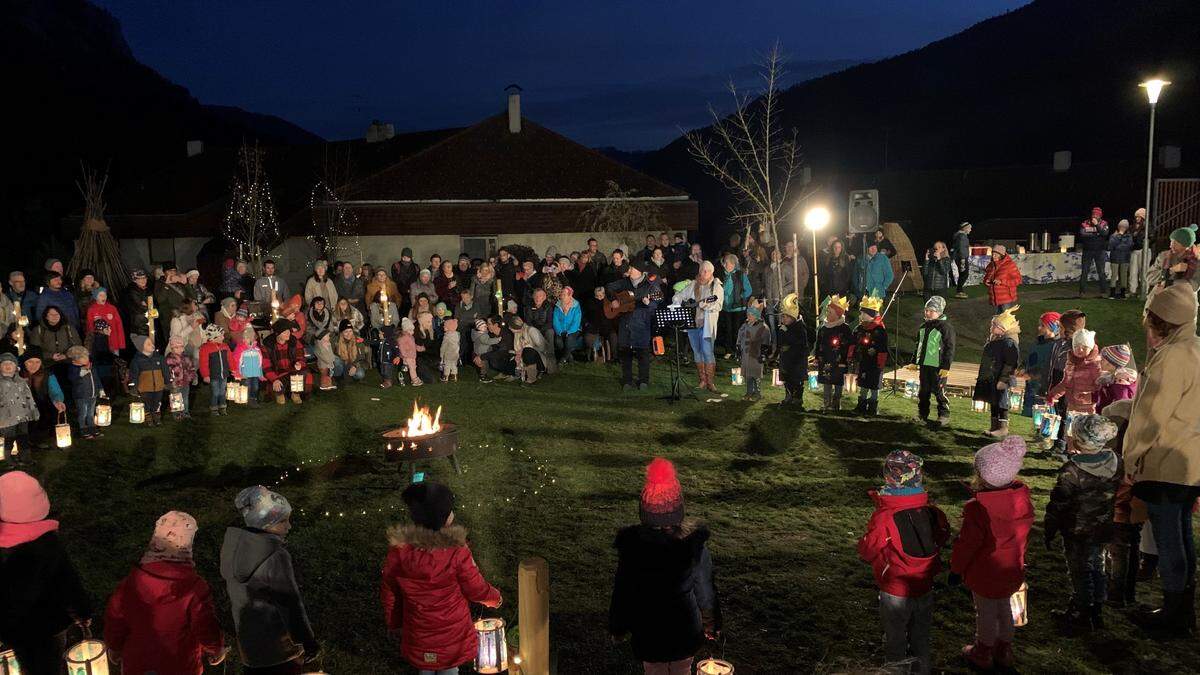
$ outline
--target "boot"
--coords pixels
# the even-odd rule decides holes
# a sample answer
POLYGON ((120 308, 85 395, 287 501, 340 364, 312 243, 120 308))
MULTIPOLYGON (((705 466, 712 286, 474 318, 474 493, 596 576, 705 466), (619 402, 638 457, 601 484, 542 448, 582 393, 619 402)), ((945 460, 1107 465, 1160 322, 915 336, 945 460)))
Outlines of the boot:
POLYGON ((334 390, 338 387, 333 383, 333 379, 327 370, 322 370, 320 377, 320 389, 324 391, 334 390))
POLYGON ((1179 592, 1163 591, 1163 604, 1162 608, 1131 616, 1131 621, 1151 634, 1152 639, 1167 640, 1191 637, 1194 632, 1194 625, 1191 620, 1195 610, 1188 605, 1194 603, 1194 589, 1190 589, 1179 592))
POLYGON ((715 384, 716 374, 716 365, 715 362, 705 364, 707 375, 707 383, 705 389, 716 394, 718 391, 715 384))
POLYGON ((868 410, 868 402, 865 396, 860 396, 857 404, 853 412, 860 414, 866 414, 868 410))
POLYGON ((974 644, 963 647, 962 654, 970 667, 981 670, 988 671, 994 669, 994 649, 992 646, 982 645, 977 640, 974 644))
POLYGON ((286 402, 286 396, 282 393, 277 393, 275 396, 275 402, 279 405, 284 405, 286 402))
POLYGON ((1109 543, 1108 550, 1111 567, 1107 581, 1107 602, 1111 606, 1120 608, 1126 606, 1126 598, 1125 585, 1128 574, 1130 546, 1127 544, 1109 543))
POLYGON ((538 367, 535 365, 526 365, 524 368, 524 382, 531 385, 536 383, 538 380, 538 367))
POLYGON ((1109 299, 1117 299, 1117 290, 1115 287, 1110 289, 1108 296, 1109 299))
POLYGON ((292 393, 290 397, 291 402, 296 405, 302 405, 303 401, 300 394, 296 393, 292 393))
POLYGON ((840 412, 841 398, 843 397, 839 394, 834 394, 832 398, 832 411, 836 413, 836 412, 840 412))
POLYGON ((878 399, 873 399, 868 401, 868 406, 867 413, 871 416, 878 416, 878 399))
POLYGON ((1011 669, 1016 665, 1011 642, 1004 642, 998 640, 994 647, 993 654, 995 666, 1007 669, 1011 669))
POLYGON ((695 363, 698 380, 698 389, 707 390, 707 372, 706 365, 702 363, 695 363))
POLYGON ((1009 433, 1009 424, 1008 420, 1002 419, 997 422, 997 428, 989 432, 989 435, 998 438, 1005 438, 1009 433))

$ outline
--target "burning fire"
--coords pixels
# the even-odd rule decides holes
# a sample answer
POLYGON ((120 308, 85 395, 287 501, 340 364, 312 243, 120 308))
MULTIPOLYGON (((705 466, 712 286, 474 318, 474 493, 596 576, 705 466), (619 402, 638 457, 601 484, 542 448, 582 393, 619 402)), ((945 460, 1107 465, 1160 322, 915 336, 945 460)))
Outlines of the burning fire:
POLYGON ((419 407, 414 399, 412 416, 406 421, 406 428, 401 430, 403 437, 408 438, 422 437, 434 434, 441 430, 440 419, 442 407, 438 407, 435 413, 431 416, 429 406, 419 407))

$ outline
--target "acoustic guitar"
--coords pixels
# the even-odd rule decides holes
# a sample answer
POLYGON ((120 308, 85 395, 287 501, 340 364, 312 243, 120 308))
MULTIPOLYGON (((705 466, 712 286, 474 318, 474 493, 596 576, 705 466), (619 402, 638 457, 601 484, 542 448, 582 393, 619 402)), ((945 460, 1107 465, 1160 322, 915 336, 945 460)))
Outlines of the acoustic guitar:
MULTIPOLYGON (((608 320, 617 320, 620 316, 630 313, 635 310, 639 302, 634 292, 626 290, 614 294, 605 301, 604 308, 604 314, 608 320), (613 300, 619 304, 615 309, 612 304, 613 300)), ((651 301, 661 301, 663 297, 661 284, 651 278, 648 282, 651 286, 648 296, 651 301)))

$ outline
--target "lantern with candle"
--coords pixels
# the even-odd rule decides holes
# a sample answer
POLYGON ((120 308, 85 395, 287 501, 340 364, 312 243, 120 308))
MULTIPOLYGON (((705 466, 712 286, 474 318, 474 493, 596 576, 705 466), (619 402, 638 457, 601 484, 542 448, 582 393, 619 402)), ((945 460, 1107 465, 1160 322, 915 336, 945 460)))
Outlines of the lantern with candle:
POLYGON ((477 633, 479 642, 475 665, 476 672, 482 674, 492 674, 504 672, 508 669, 508 652, 506 639, 505 622, 498 618, 486 618, 475 621, 474 627, 477 633))
POLYGON ((1040 429, 1044 415, 1052 409, 1049 405, 1039 404, 1032 407, 1032 417, 1035 430, 1040 431, 1040 429))
POLYGON ((83 639, 68 649, 64 657, 67 669, 67 675, 109 675, 107 648, 104 642, 91 637, 90 631, 85 629, 83 639))
POLYGON ((1057 438, 1061 422, 1061 416, 1053 413, 1046 413, 1043 417, 1041 428, 1041 433, 1043 437, 1050 439, 1057 438))
POLYGON ((819 383, 818 376, 817 372, 810 372, 808 376, 808 386, 811 391, 817 391, 821 388, 819 383))
POLYGON ((169 408, 171 413, 182 413, 185 408, 185 402, 183 392, 177 390, 171 392, 169 398, 169 408))
POLYGON ((107 427, 111 426, 112 420, 112 406, 107 398, 101 398, 96 406, 95 419, 95 424, 99 427, 107 427))
POLYGON ((918 381, 909 379, 905 381, 904 392, 904 398, 912 399, 917 396, 919 389, 918 381))
POLYGON ((134 401, 130 403, 129 410, 129 420, 131 424, 142 424, 145 420, 145 406, 143 402, 139 401, 134 401))
POLYGON ((1074 424, 1078 418, 1082 416, 1082 413, 1068 411, 1064 421, 1065 427, 1062 435, 1069 437, 1072 432, 1074 424))
POLYGON ((239 388, 239 382, 232 380, 226 384, 226 399, 230 401, 236 401, 237 395, 239 388))
POLYGON ((733 665, 727 661, 713 658, 709 658, 696 663, 696 675, 733 675, 735 670, 733 665))
POLYGON ((972 408, 974 412, 979 413, 986 411, 987 407, 987 402, 982 400, 972 400, 972 408))
POLYGON ((731 371, 731 380, 733 385, 742 385, 744 382, 744 380, 741 368, 733 368, 731 371))
POLYGON ((305 376, 303 373, 294 373, 289 377, 290 391, 293 394, 300 394, 304 392, 305 376))
POLYGON ((783 381, 782 381, 779 368, 773 368, 772 371, 772 386, 779 387, 783 387, 783 381))
POLYGON ((1024 390, 1020 389, 1009 389, 1009 404, 1011 410, 1021 410, 1023 406, 1024 390))
POLYGON ((21 675, 22 671, 19 663, 16 658, 14 650, 10 648, 0 652, 0 675, 21 675))
POLYGON ((65 413, 60 412, 58 418, 58 422, 55 427, 56 442, 57 448, 69 448, 72 444, 71 428, 66 419, 65 413))
POLYGON ((249 399, 249 388, 247 384, 243 383, 238 383, 234 399, 237 404, 247 404, 249 399))
POLYGON ((1010 606, 1013 618, 1013 623, 1015 627, 1021 627, 1028 624, 1028 616, 1027 601, 1028 587, 1026 583, 1022 583, 1018 591, 1010 597, 1010 606))

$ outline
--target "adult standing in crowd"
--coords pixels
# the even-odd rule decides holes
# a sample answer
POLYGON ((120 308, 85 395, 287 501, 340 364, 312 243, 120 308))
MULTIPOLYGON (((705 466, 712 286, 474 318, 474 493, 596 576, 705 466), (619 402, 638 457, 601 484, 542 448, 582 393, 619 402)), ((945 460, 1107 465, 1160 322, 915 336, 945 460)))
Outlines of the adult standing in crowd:
POLYGON ((1146 221, 1146 208, 1138 208, 1134 214, 1134 218, 1130 233, 1134 242, 1130 257, 1130 281, 1129 290, 1131 294, 1137 295, 1143 284, 1143 275, 1150 260, 1151 254, 1144 250, 1146 221))
POLYGON ((1130 225, 1128 220, 1123 219, 1118 222, 1116 231, 1110 235, 1107 247, 1110 270, 1111 283, 1109 295, 1110 299, 1124 299, 1127 295, 1130 285, 1130 260, 1135 243, 1129 230, 1130 225))
POLYGON ((688 250, 688 254, 680 257, 672 262, 672 271, 669 278, 672 285, 695 278, 699 272, 700 265, 704 262, 701 245, 699 244, 692 244, 688 250))
POLYGON ((745 317, 746 304, 752 295, 752 290, 748 276, 741 268, 738 256, 732 253, 727 253, 722 258, 723 277, 722 284, 724 295, 720 309, 720 322, 717 341, 722 348, 726 359, 733 359, 735 355, 737 334, 745 317))
MULTIPOLYGON (((417 281, 419 267, 413 259, 413 253, 411 247, 403 247, 400 259, 392 264, 391 271, 391 278, 396 288, 402 290, 406 295, 402 298, 397 294, 395 301, 398 305, 398 312, 402 315, 406 315, 412 306, 407 294, 412 284, 417 281)), ((366 297, 369 299, 374 297, 369 288, 366 297)))
POLYGON ((824 256, 819 272, 819 286, 823 295, 848 297, 853 293, 854 263, 853 259, 845 250, 845 245, 843 241, 835 238, 830 244, 828 255, 824 256))
MULTIPOLYGON (((333 283, 339 299, 345 299, 361 312, 365 310, 364 302, 365 294, 365 285, 362 279, 355 275, 354 265, 348 261, 336 266, 336 273, 333 277, 333 283)), ((334 302, 335 306, 339 303, 334 302)))
POLYGON ((695 303, 695 328, 689 329, 687 333, 696 366, 700 388, 712 392, 717 392, 714 382, 716 367, 714 348, 725 295, 722 282, 714 276, 715 268, 710 261, 701 261, 696 277, 673 295, 672 304, 680 305, 695 303))
POLYGON ((265 260, 262 265, 262 276, 256 279, 253 295, 253 299, 260 304, 265 310, 272 307, 273 301, 275 307, 281 306, 290 296, 290 290, 286 280, 276 274, 276 263, 272 260, 265 260))
POLYGON ((313 268, 313 272, 306 281, 304 291, 304 300, 306 305, 311 305, 314 299, 318 297, 325 299, 327 307, 335 306, 339 297, 339 293, 333 280, 328 274, 328 262, 324 259, 315 261, 313 268))
MULTIPOLYGON (((620 316, 618 328, 618 353, 622 367, 622 384, 625 391, 637 389, 645 390, 649 387, 651 359, 651 340, 653 336, 653 315, 659 301, 654 299, 655 285, 650 282, 647 276, 631 264, 628 268, 628 275, 608 284, 605 290, 614 295, 628 291, 634 295, 634 309, 620 316), (635 383, 632 365, 635 357, 638 361, 638 375, 635 383)), ((615 310, 621 303, 614 299, 612 305, 615 310)))
POLYGON ((1200 495, 1200 432, 1195 423, 1196 410, 1200 410, 1200 339, 1196 337, 1197 296, 1188 284, 1173 284, 1151 298, 1144 321, 1149 356, 1141 374, 1123 446, 1126 475, 1133 484, 1133 495, 1145 503, 1158 552, 1158 568, 1163 590, 1163 607, 1144 618, 1143 625, 1162 634, 1183 637, 1191 635, 1195 628, 1196 551, 1193 539, 1192 514, 1194 503, 1200 495))
POLYGON ((20 307, 22 314, 27 317, 34 316, 38 295, 28 288, 25 274, 20 271, 11 271, 8 277, 9 287, 5 292, 7 296, 13 303, 14 307, 20 307))
POLYGON ((964 290, 969 278, 970 266, 970 242, 969 238, 972 230, 972 225, 968 222, 962 222, 953 237, 951 247, 953 260, 958 272, 955 298, 966 298, 967 296, 964 290))
POLYGON ((39 295, 35 308, 34 316, 39 317, 43 316, 47 308, 53 307, 57 308, 67 323, 75 328, 80 326, 79 306, 75 297, 64 285, 64 278, 59 272, 49 271, 46 275, 46 285, 39 295))
POLYGON ((875 230, 872 241, 867 244, 874 243, 879 253, 890 259, 895 256, 896 250, 894 245, 886 236, 882 228, 875 230))
POLYGON ((952 264, 949 253, 945 243, 938 240, 931 249, 927 251, 923 268, 924 286, 923 296, 927 300, 934 295, 940 295, 951 287, 952 279, 952 264))
POLYGON ((1086 283, 1091 269, 1094 265, 1101 287, 1102 294, 1107 294, 1109 290, 1106 269, 1109 228, 1107 221, 1103 219, 1103 213, 1101 207, 1093 207, 1090 218, 1082 222, 1079 227, 1077 245, 1081 253, 1081 271, 1079 283, 1079 296, 1083 297, 1086 291, 1086 283))
POLYGON ((856 281, 854 291, 860 298, 873 297, 886 297, 886 293, 894 278, 894 274, 888 256, 880 251, 877 242, 870 242, 867 247, 866 255, 857 261, 855 271, 855 277, 856 281))
POLYGON ((985 271, 983 283, 987 288, 989 296, 989 301, 997 315, 1008 309, 1017 303, 1018 299, 1017 287, 1022 283, 1022 276, 1016 264, 1008 254, 1005 246, 998 244, 993 247, 990 261, 985 271))
POLYGON ((152 298, 152 292, 149 286, 148 276, 144 270, 138 269, 133 271, 131 277, 132 283, 126 288, 123 307, 130 324, 128 334, 133 335, 148 335, 151 318, 147 316, 148 308, 148 300, 152 298))
MULTIPOLYGON (((517 285, 518 263, 507 248, 501 247, 497 253, 497 260, 494 266, 495 277, 500 280, 503 297, 507 300, 511 299, 518 300, 517 285)), ((499 307, 498 311, 504 312, 505 307, 499 307)))

